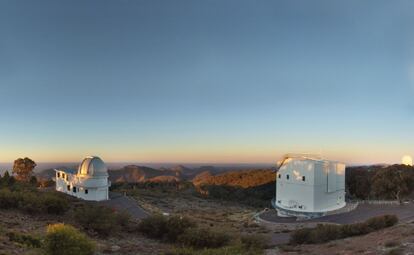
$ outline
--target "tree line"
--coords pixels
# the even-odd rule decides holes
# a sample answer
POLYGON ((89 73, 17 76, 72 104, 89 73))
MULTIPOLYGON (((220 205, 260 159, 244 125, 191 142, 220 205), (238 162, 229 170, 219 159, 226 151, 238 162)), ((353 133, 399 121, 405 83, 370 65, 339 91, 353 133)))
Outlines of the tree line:
POLYGON ((360 199, 364 200, 368 199, 391 200, 397 200, 401 202, 405 199, 409 198, 412 194, 414 190, 414 167, 405 165, 389 165, 391 166, 348 167, 346 170, 346 187, 349 198, 354 199, 360 199))

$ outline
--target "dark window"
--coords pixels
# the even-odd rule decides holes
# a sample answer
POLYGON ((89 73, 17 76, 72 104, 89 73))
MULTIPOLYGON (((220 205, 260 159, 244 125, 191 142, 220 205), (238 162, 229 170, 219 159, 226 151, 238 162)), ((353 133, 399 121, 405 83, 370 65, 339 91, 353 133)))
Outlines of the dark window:
POLYGON ((300 209, 302 209, 302 206, 299 206, 300 209))
POLYGON ((67 185, 67 190, 70 191, 70 185, 67 185))
POLYGON ((281 200, 278 200, 278 203, 281 203, 281 200))
POLYGON ((57 175, 58 179, 60 177, 60 173, 58 171, 57 175))
POLYGON ((278 174, 278 178, 280 179, 281 178, 281 174, 278 174))
POLYGON ((305 176, 302 176, 302 181, 305 181, 305 176))
POLYGON ((289 179, 289 175, 288 173, 286 177, 287 179, 288 181, 289 179))
POLYGON ((76 187, 73 187, 73 192, 76 193, 77 192, 76 187))
POLYGON ((85 194, 88 194, 88 189, 85 189, 85 194))
POLYGON ((65 178, 65 174, 63 172, 62 174, 62 178, 65 178))

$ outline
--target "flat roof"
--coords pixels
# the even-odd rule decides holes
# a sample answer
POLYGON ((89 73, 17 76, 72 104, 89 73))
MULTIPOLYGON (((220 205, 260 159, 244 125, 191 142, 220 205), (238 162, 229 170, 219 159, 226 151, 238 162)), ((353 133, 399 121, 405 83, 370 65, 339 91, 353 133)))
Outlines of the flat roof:
POLYGON ((77 172, 77 170, 73 169, 69 169, 64 168, 60 169, 55 169, 55 171, 58 171, 63 172, 69 174, 73 174, 74 176, 77 172))

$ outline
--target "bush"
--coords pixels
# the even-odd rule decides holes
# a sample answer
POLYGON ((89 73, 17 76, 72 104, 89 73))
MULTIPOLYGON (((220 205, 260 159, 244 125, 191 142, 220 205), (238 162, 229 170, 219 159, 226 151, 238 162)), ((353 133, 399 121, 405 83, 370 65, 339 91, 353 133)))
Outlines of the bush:
POLYGON ((8 209, 17 208, 18 206, 19 201, 21 198, 19 197, 13 192, 7 189, 4 189, 0 190, 0 208, 4 209, 8 209))
POLYGON ((61 215, 65 213, 69 208, 69 204, 67 200, 61 196, 58 195, 58 194, 46 193, 42 195, 42 202, 44 209, 44 211, 48 213, 49 214, 61 215))
POLYGON ((261 250, 267 247, 267 239, 265 236, 259 235, 242 235, 240 239, 241 242, 243 247, 247 250, 261 250))
POLYGON ((354 223, 356 224, 351 224, 343 225, 341 229, 342 233, 343 238, 355 236, 362 235, 369 233, 371 230, 366 223, 354 223))
POLYGON ((309 244, 318 243, 323 243, 332 240, 354 236, 367 234, 368 233, 395 225, 398 221, 397 217, 393 215, 382 215, 384 216, 373 217, 362 223, 358 223, 339 226, 340 225, 319 225, 315 228, 311 229, 310 228, 300 229, 295 231, 291 234, 290 241, 291 244, 301 244, 305 243, 309 244))
POLYGON ((341 232, 341 226, 337 225, 328 225, 330 224, 324 225, 320 224, 310 232, 310 243, 322 243, 341 238, 342 237, 341 232))
POLYGON ((394 215, 384 215, 382 216, 374 217, 367 220, 366 222, 367 226, 373 230, 377 230, 381 229, 395 225, 398 221, 398 218, 394 215))
POLYGON ((21 195, 20 198, 19 205, 19 209, 23 210, 25 212, 32 214, 37 214, 45 211, 44 207, 45 205, 42 200, 42 197, 36 194, 32 193, 26 193, 25 195, 21 195))
POLYGON ((188 219, 189 218, 183 217, 173 216, 168 219, 166 223, 166 228, 167 232, 166 235, 166 239, 170 242, 176 242, 179 236, 183 234, 187 229, 191 228, 196 227, 196 224, 188 219))
POLYGON ((19 209, 25 212, 33 214, 36 213, 61 214, 65 213, 69 209, 69 205, 66 199, 58 194, 54 193, 40 193, 36 191, 28 190, 12 190, 5 188, 0 191, 0 208, 5 209, 19 209))
POLYGON ((28 235, 12 232, 10 232, 5 235, 9 238, 10 241, 19 243, 24 245, 28 247, 36 248, 40 248, 42 243, 40 239, 36 237, 30 236, 32 235, 28 235))
POLYGON ((216 232, 211 231, 211 230, 195 228, 191 228, 186 230, 183 234, 179 236, 178 241, 179 242, 186 246, 190 246, 198 249, 203 248, 218 248, 224 246, 228 244, 230 240, 230 238, 227 234, 216 232))
POLYGON ((141 221, 138 226, 138 230, 149 238, 162 239, 167 232, 167 218, 161 215, 155 215, 146 218, 141 221))
POLYGON ((226 247, 210 249, 204 249, 202 250, 190 248, 181 248, 165 253, 165 255, 258 255, 263 254, 263 252, 257 251, 248 251, 243 248, 244 247, 238 246, 226 246, 226 247))
POLYGON ((111 209, 103 206, 99 206, 85 205, 85 206, 75 211, 75 218, 82 227, 87 230, 91 230, 95 232, 101 236, 107 236, 111 234, 115 233, 125 226, 129 220, 129 216, 123 213, 117 213, 111 209))
POLYGON ((312 229, 310 228, 301 228, 303 229, 298 229, 293 232, 290 236, 290 243, 293 244, 302 244, 308 242, 308 240, 311 240, 310 236, 311 236, 312 229))
POLYGON ((169 218, 161 215, 155 215, 144 219, 139 223, 138 228, 139 231, 148 237, 163 240, 170 242, 176 242, 179 236, 183 234, 188 228, 196 227, 196 224, 187 218, 185 217, 173 216, 169 218))
POLYGON ((95 247, 94 243, 89 240, 86 236, 75 228, 69 225, 60 224, 48 225, 47 232, 45 242, 45 248, 46 254, 51 255, 71 255, 75 254, 80 255, 93 255, 94 253, 95 247))

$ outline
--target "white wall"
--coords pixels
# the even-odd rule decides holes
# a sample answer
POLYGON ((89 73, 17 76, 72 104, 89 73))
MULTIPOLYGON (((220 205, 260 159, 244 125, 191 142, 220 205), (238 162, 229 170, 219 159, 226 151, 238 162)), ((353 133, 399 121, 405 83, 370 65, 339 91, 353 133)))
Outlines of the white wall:
POLYGON ((109 199, 108 192, 108 182, 107 178, 92 178, 88 182, 82 183, 82 181, 76 176, 59 171, 61 177, 58 177, 56 172, 56 190, 85 200, 94 201, 100 201, 109 199), (89 186, 84 186, 85 183, 91 185, 101 185, 97 187, 89 186), (68 176, 67 181, 66 178, 62 178, 62 173, 68 176), (70 185, 70 190, 67 190, 67 185, 70 185), (74 185, 76 188, 76 192, 73 192, 74 185), (85 194, 85 189, 87 189, 89 193, 85 194))
POLYGON ((276 205, 286 209, 301 212, 324 212, 341 208, 345 205, 345 165, 334 162, 305 159, 292 159, 281 167, 277 175, 276 186, 276 205), (305 181, 302 181, 302 176, 305 176, 305 181), (289 181, 285 178, 289 174, 289 181), (291 206, 297 204, 296 208, 291 206), (282 174, 279 180, 279 174, 282 174), (302 208, 298 207, 302 204, 302 208))

